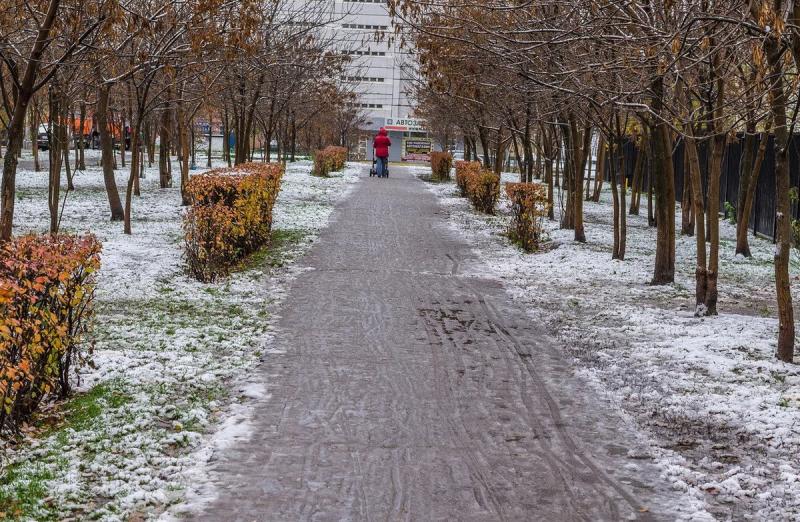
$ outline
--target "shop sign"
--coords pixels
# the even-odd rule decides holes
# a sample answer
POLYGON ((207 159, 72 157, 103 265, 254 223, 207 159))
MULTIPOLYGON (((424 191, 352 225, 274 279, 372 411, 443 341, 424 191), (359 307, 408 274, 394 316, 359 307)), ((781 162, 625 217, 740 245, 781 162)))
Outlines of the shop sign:
POLYGON ((432 149, 432 141, 428 139, 413 138, 415 139, 403 139, 403 149, 404 153, 402 157, 403 161, 430 161, 430 153, 432 149))
POLYGON ((400 118, 386 118, 385 128, 389 131, 410 132, 408 131, 425 132, 425 120, 420 119, 400 118))

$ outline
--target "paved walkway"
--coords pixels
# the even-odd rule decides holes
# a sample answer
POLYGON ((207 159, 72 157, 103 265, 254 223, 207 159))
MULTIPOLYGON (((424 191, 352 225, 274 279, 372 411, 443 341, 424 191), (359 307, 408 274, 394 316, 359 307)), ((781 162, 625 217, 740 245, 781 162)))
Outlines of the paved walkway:
POLYGON ((459 276, 459 267, 473 262, 467 243, 446 229, 435 198, 404 169, 395 167, 389 180, 365 179, 338 209, 333 222, 303 262, 311 269, 297 279, 282 310, 280 343, 287 354, 269 356, 261 370, 271 398, 256 404, 256 434, 219 457, 215 468, 220 495, 201 518, 212 521, 376 520, 453 521, 523 520, 564 521, 670 520, 668 493, 649 462, 624 456, 635 446, 632 435, 612 409, 572 375, 570 362, 560 357, 557 347, 522 310, 516 309, 497 281, 459 276))

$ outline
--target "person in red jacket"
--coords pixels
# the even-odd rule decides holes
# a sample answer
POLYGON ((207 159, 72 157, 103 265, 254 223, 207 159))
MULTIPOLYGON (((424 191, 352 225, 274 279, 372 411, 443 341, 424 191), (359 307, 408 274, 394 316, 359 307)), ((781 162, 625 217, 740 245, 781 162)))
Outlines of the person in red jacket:
POLYGON ((391 146, 391 141, 385 128, 382 127, 374 140, 373 145, 375 157, 377 158, 377 171, 378 177, 388 177, 388 165, 389 149, 391 146))

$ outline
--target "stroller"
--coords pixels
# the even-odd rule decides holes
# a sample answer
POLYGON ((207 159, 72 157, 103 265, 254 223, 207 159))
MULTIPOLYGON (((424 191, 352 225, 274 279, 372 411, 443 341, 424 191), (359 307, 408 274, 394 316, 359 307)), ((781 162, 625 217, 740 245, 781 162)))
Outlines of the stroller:
MULTIPOLYGON (((375 150, 373 148, 373 157, 372 166, 369 173, 369 176, 372 177, 378 176, 376 164, 377 164, 377 158, 375 154, 375 150)), ((388 163, 387 162, 386 171, 386 177, 390 176, 389 175, 388 163)))

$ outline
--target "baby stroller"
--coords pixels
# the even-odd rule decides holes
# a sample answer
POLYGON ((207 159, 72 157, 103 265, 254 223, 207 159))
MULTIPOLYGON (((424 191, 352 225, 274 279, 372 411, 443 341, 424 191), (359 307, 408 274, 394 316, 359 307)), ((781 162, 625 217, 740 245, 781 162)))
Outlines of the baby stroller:
MULTIPOLYGON (((377 171, 377 158, 375 154, 375 150, 373 148, 373 157, 372 166, 369 173, 369 176, 372 177, 378 176, 377 171)), ((386 176, 387 178, 389 175, 388 161, 387 164, 385 168, 386 176)))

